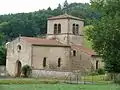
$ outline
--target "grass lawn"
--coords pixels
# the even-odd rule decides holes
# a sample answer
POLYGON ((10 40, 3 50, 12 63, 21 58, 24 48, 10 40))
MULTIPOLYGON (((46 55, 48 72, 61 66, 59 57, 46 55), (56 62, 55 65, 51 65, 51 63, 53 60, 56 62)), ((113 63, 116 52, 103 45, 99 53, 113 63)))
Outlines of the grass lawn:
MULTIPOLYGON (((59 81, 60 80, 52 79, 33 79, 35 78, 31 79, 20 78, 6 79, 1 79, 0 82, 0 90, 120 90, 120 86, 118 85, 114 85, 116 84, 108 83, 111 81, 105 81, 104 77, 105 79, 105 76, 103 75, 95 75, 97 76, 93 76, 93 79, 91 76, 87 76, 85 77, 85 81, 91 82, 92 80, 97 83, 93 84, 85 84, 87 85, 81 84, 64 84, 59 81)), ((82 76, 82 80, 84 79, 82 76)))
POLYGON ((106 85, 108 84, 104 85, 79 85, 65 84, 23 84, 25 85, 19 84, 13 84, 9 85, 0 85, 0 90, 120 90, 120 86, 112 84, 106 85))

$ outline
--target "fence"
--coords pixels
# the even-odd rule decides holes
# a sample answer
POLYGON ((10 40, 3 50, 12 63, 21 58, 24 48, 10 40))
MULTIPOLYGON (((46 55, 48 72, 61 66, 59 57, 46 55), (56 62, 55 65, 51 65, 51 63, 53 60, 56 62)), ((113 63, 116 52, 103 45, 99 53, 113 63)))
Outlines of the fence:
POLYGON ((90 75, 89 73, 85 72, 84 73, 78 72, 72 72, 74 73, 74 77, 70 76, 72 75, 70 74, 65 78, 65 82, 69 83, 78 84, 104 84, 102 83, 107 84, 111 82, 106 80, 106 76, 104 75, 90 75))

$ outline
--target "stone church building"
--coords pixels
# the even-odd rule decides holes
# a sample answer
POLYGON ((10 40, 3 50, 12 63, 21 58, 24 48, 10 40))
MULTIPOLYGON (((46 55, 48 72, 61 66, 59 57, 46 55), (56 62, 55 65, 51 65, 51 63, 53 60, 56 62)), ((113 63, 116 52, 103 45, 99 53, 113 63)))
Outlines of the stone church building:
POLYGON ((55 75, 56 76, 62 76, 67 75, 72 72, 76 71, 83 72, 90 72, 99 68, 102 68, 103 66, 102 62, 99 56, 92 50, 88 49, 84 47, 84 32, 83 34, 84 20, 80 18, 79 18, 67 14, 61 15, 53 17, 48 18, 47 27, 47 33, 45 38, 27 37, 23 37, 21 36, 10 42, 6 44, 7 50, 7 52, 6 69, 10 76, 20 76, 21 72, 21 68, 25 65, 27 65, 31 66, 32 70, 32 76, 36 77, 37 76, 42 76, 46 75, 51 76, 55 75))

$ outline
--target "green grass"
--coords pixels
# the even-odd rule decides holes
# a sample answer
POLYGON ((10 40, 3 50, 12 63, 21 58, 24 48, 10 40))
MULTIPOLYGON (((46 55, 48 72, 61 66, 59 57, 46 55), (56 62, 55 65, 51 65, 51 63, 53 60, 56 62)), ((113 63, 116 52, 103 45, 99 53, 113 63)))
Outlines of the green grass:
MULTIPOLYGON (((120 86, 118 85, 112 84, 108 83, 110 84, 103 83, 104 80, 105 83, 104 76, 105 75, 99 75, 97 76, 93 76, 93 78, 96 82, 101 81, 102 83, 100 84, 92 84, 88 85, 86 84, 87 85, 79 84, 80 85, 76 84, 63 84, 58 81, 54 79, 29 79, 19 78, 7 80, 0 80, 0 90, 120 90, 120 86)), ((91 76, 86 76, 85 79, 87 81, 91 81, 91 76)), ((83 77, 82 78, 83 80, 83 77)))
POLYGON ((14 84, 10 85, 0 85, 0 90, 120 90, 120 86, 112 84, 108 85, 79 85, 65 84, 27 84, 23 85, 19 84, 21 85, 17 84, 14 84))

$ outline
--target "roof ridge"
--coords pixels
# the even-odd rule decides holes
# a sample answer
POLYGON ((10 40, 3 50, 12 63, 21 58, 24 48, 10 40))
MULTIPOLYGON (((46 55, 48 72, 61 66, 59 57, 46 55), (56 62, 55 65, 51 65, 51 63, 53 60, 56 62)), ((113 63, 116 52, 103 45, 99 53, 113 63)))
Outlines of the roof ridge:
POLYGON ((67 45, 66 45, 57 40, 53 39, 48 39, 44 38, 43 40, 43 38, 33 37, 22 37, 22 39, 31 44, 36 45, 46 45, 59 46, 69 46, 67 45))
POLYGON ((70 15, 65 13, 65 14, 60 15, 56 16, 49 17, 48 20, 59 19, 68 19, 69 18, 79 20, 84 20, 84 19, 70 15))

